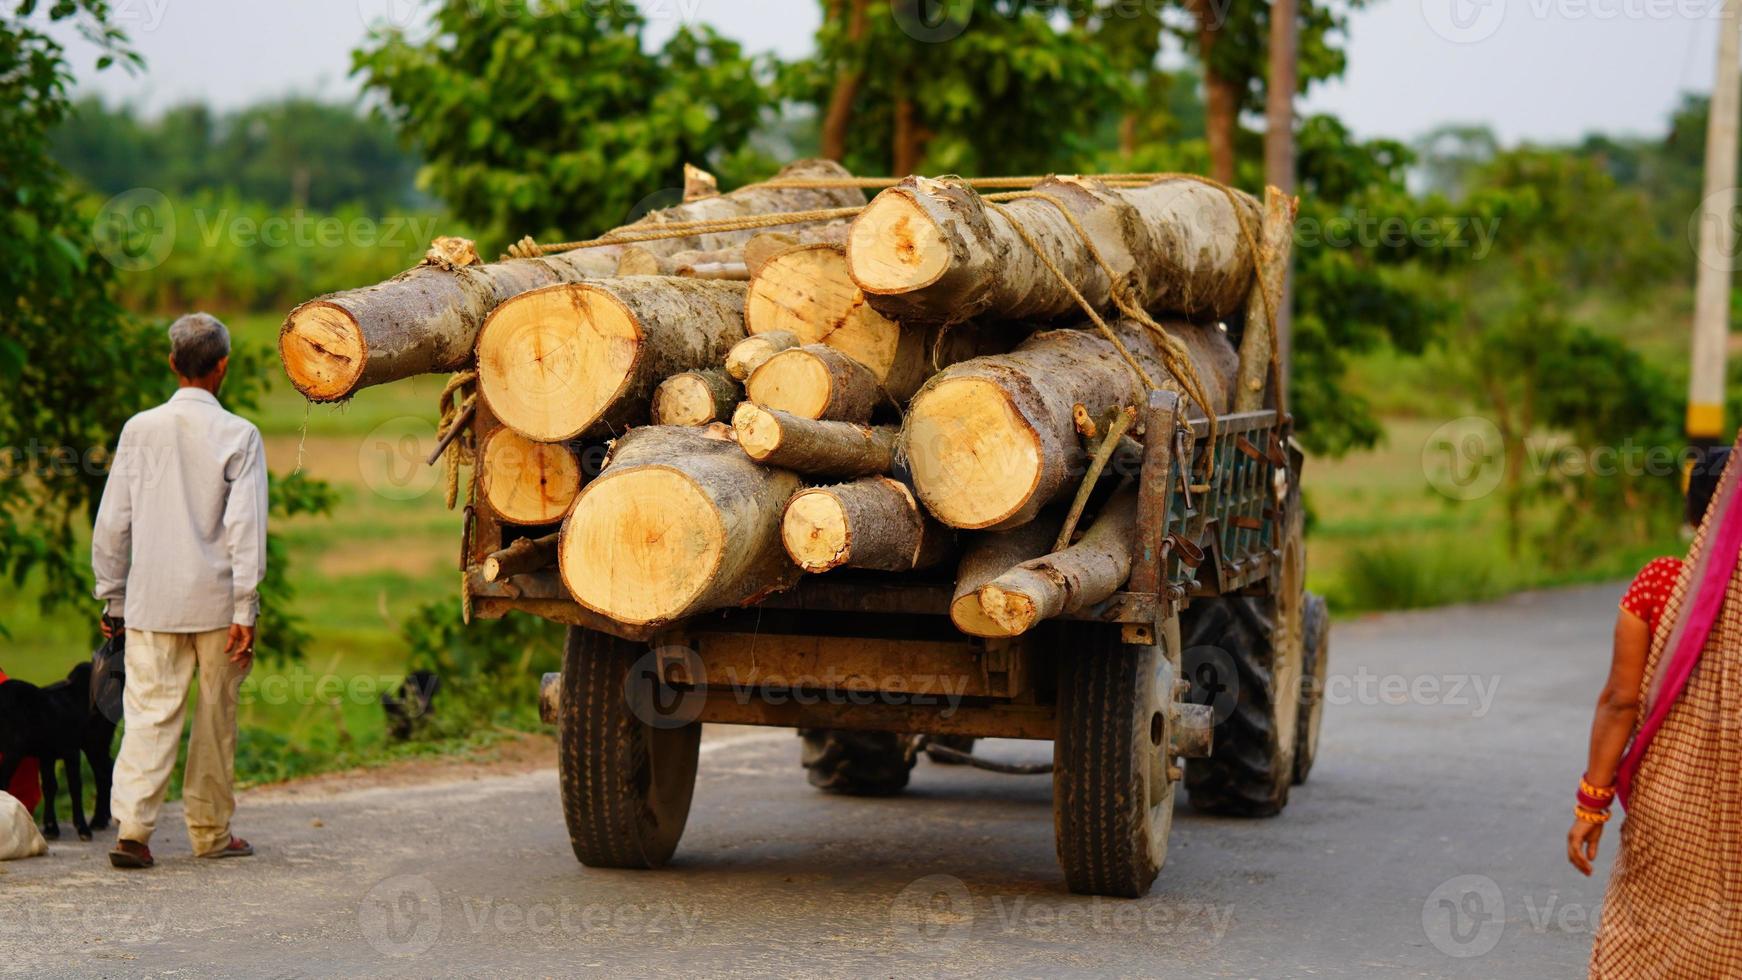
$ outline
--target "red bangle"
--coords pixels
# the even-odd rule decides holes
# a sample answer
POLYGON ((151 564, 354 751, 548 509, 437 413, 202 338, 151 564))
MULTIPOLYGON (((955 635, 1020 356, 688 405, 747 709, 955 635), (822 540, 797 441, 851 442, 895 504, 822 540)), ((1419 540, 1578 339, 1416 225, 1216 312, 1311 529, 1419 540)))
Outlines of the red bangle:
POLYGON ((1609 809, 1613 802, 1613 796, 1602 798, 1591 795, 1582 788, 1576 794, 1577 801, 1580 806, 1591 810, 1602 811, 1609 809))

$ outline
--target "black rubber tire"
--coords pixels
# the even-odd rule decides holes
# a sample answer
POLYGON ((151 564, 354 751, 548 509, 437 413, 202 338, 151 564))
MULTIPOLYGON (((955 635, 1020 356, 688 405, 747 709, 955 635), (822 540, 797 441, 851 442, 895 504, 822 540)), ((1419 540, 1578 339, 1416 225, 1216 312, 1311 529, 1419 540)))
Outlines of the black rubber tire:
POLYGON ((1293 759, 1294 725, 1278 726, 1276 696, 1272 681, 1274 601, 1269 598, 1226 596, 1194 601, 1182 617, 1183 674, 1191 684, 1190 700, 1214 707, 1216 723, 1211 757, 1187 760, 1185 782, 1193 808, 1212 813, 1248 817, 1272 816, 1284 809, 1294 776, 1293 759))
POLYGON ((1095 624, 1073 625, 1069 656, 1059 657, 1058 730, 1054 745, 1053 794, 1056 850, 1069 888, 1073 893, 1128 898, 1144 897, 1164 864, 1173 806, 1174 785, 1168 778, 1166 718, 1173 685, 1173 671, 1160 647, 1130 646, 1120 642, 1118 628, 1095 624))
POLYGON ((907 757, 905 737, 896 733, 813 729, 800 731, 803 742, 802 762, 811 785, 825 792, 855 796, 889 796, 901 792, 907 785, 915 760, 907 757))
POLYGON ((633 672, 639 682, 654 683, 648 646, 572 625, 566 639, 559 711, 559 777, 564 814, 575 856, 587 867, 645 869, 661 867, 673 856, 687 820, 698 764, 701 724, 678 715, 648 720, 630 704, 628 685, 633 672))
POLYGON ((1295 751, 1293 781, 1298 786, 1306 781, 1316 758, 1323 712, 1324 689, 1328 673, 1330 621, 1326 599, 1310 592, 1306 597, 1303 616, 1303 677, 1308 680, 1302 686, 1295 751))

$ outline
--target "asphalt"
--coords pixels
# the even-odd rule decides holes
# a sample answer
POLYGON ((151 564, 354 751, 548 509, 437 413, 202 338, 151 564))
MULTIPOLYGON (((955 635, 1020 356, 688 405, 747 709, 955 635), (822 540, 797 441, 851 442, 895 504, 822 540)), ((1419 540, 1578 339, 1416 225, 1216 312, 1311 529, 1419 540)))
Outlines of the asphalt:
MULTIPOLYGON (((191 859, 173 806, 154 845, 161 863, 150 872, 116 873, 102 857, 113 831, 90 843, 56 843, 47 857, 0 865, 0 972, 45 976, 770 976, 1539 977, 1580 975, 1587 958, 1614 840, 1589 881, 1565 864, 1563 843, 1594 697, 1605 672, 1617 586, 1523 595, 1495 604, 1338 622, 1318 768, 1281 817, 1257 822, 1212 818, 1178 807, 1167 865, 1147 899, 1126 901, 1068 895, 1054 861, 1049 780, 920 764, 908 794, 878 801, 823 796, 804 784, 792 732, 736 728, 709 731, 689 827, 674 865, 656 873, 591 871, 574 862, 562 824, 555 770, 330 792, 244 794, 236 825, 260 850, 251 860, 191 859)), ((988 742, 979 751, 1014 760, 1044 760, 1046 743, 988 742)))

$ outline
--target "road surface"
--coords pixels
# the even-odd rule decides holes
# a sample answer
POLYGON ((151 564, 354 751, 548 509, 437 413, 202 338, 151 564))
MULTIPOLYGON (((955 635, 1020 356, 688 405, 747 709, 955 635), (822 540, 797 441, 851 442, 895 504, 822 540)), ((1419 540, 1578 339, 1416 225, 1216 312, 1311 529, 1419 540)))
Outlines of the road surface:
MULTIPOLYGON (((908 795, 883 801, 824 797, 804 785, 791 732, 736 728, 708 732, 691 821, 674 867, 653 873, 587 871, 572 859, 560 815, 555 769, 418 785, 326 792, 261 791, 243 795, 237 825, 260 849, 253 859, 213 862, 190 859, 176 807, 164 815, 152 872, 115 873, 102 857, 113 830, 89 844, 57 843, 49 857, 0 865, 0 972, 102 976, 145 973, 183 976, 805 976, 1530 977, 1582 975, 1614 841, 1611 834, 1597 879, 1581 879, 1564 862, 1563 846, 1593 698, 1605 670, 1616 586, 1520 596, 1494 605, 1385 616, 1337 624, 1320 763, 1282 817, 1254 822, 1209 818, 1179 807, 1167 865, 1149 898, 1131 902, 1068 895, 1054 861, 1048 781, 920 764, 908 795)), ((1044 759, 1045 743, 990 742, 981 751, 1011 759, 1044 759)))

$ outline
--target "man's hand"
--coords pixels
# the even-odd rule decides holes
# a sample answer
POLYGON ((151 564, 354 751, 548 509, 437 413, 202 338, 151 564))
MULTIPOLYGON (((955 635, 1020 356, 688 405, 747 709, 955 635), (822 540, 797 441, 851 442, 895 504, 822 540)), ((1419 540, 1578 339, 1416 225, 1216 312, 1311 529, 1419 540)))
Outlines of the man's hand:
POLYGON ((100 617, 100 629, 104 639, 111 639, 125 632, 124 620, 111 617, 105 614, 100 617))
POLYGON ((225 652, 232 663, 245 667, 250 664, 253 656, 256 631, 256 627, 232 624, 229 629, 225 652))

